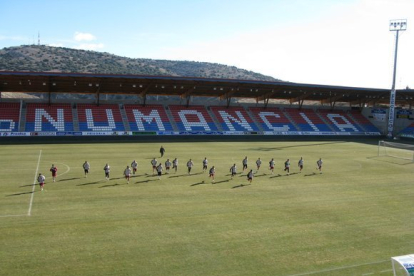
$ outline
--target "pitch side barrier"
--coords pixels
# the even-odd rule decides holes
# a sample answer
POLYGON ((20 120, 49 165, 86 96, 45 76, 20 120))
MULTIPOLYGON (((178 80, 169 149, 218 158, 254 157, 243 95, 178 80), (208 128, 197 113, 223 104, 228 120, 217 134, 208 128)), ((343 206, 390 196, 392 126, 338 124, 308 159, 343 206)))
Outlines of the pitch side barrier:
POLYGON ((318 133, 296 132, 292 133, 286 132, 275 133, 263 132, 240 132, 236 131, 230 132, 152 132, 114 131, 112 132, 0 132, 0 144, 43 144, 78 143, 129 143, 152 142, 235 142, 272 141, 340 141, 369 143, 374 145, 378 143, 378 139, 387 139, 378 133, 355 133, 331 132, 327 133, 323 132, 318 133))
POLYGON ((346 135, 260 135, 238 135, 234 134, 230 135, 154 135, 141 133, 140 135, 112 135, 90 136, 6 136, 0 137, 0 145, 12 144, 16 145, 25 144, 73 144, 96 143, 160 143, 164 144, 167 143, 184 142, 188 143, 193 142, 242 142, 246 143, 253 142, 319 142, 335 143, 340 142, 351 142, 364 143, 374 145, 378 145, 378 140, 385 140, 386 136, 346 135))
POLYGON ((213 131, 209 132, 201 131, 184 131, 180 132, 172 131, 101 131, 103 132, 95 131, 84 131, 62 132, 40 131, 38 132, 0 132, 0 137, 17 137, 50 136, 59 136, 57 137, 66 136, 164 136, 201 135, 205 136, 216 135, 245 135, 249 136, 253 135, 288 136, 381 136, 380 132, 320 132, 314 131, 310 132, 302 131, 278 132, 262 131, 213 131))

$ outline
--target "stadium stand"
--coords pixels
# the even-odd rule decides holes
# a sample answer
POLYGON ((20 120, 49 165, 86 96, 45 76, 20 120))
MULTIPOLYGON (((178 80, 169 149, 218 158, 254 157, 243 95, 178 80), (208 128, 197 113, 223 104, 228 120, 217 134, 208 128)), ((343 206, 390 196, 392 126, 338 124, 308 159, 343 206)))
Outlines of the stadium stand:
POLYGON ((206 131, 204 132, 216 131, 218 130, 213 120, 204 106, 198 105, 188 107, 177 105, 170 105, 169 108, 173 117, 173 119, 177 126, 179 131, 206 131))
POLYGON ((380 130, 374 125, 365 117, 361 113, 360 111, 354 110, 350 110, 348 114, 363 128, 368 132, 380 132, 380 130))
MULTIPOLYGON (((347 134, 351 133, 365 135, 380 134, 381 132, 365 115, 358 110, 342 109, 335 110, 321 109, 317 110, 309 108, 298 109, 294 108, 240 106, 234 107, 214 106, 208 107, 201 105, 190 106, 176 105, 165 106, 160 104, 153 104, 144 106, 136 104, 104 104, 100 106, 93 104, 64 104, 30 103, 24 104, 12 102, 1 102, 0 107, 0 132, 66 132, 87 131, 90 136, 93 132, 134 131, 156 132, 160 134, 184 134, 192 132, 196 134, 214 134, 222 131, 243 134, 238 132, 258 132, 258 134, 270 134, 265 132, 288 132, 283 134, 297 135, 299 131, 303 135, 329 135, 342 133, 347 134)), ((399 132, 399 134, 414 135, 414 123, 399 132)))
POLYGON ((403 129, 399 132, 399 135, 403 135, 403 136, 405 135, 413 137, 414 133, 414 123, 411 123, 410 125, 403 129))
POLYGON ((25 131, 49 131, 53 132, 60 131, 73 131, 73 124, 72 109, 70 104, 53 104, 49 105, 44 103, 28 103, 26 106, 26 120, 25 131))
POLYGON ((78 112, 79 128, 80 131, 123 131, 125 130, 119 108, 119 106, 115 104, 107 104, 98 106, 93 104, 78 104, 77 107, 78 112))
POLYGON ((312 132, 329 131, 329 132, 333 131, 315 112, 313 109, 302 109, 286 108, 285 111, 292 119, 295 123, 300 129, 301 131, 312 132))
POLYGON ((211 109, 214 115, 217 119, 221 126, 224 131, 258 131, 258 128, 250 117, 244 109, 243 107, 228 107, 228 108, 221 106, 212 106, 211 109))
POLYGON ((325 120, 329 125, 333 129, 338 132, 361 132, 365 131, 355 123, 352 118, 348 116, 346 112, 342 110, 335 110, 333 111, 329 110, 321 109, 317 111, 325 120))
POLYGON ((131 131, 174 131, 163 106, 161 105, 148 105, 146 106, 129 104, 125 104, 124 108, 126 112, 128 121, 131 131))
POLYGON ((292 123, 285 115, 281 109, 277 108, 265 108, 267 109, 256 107, 250 107, 249 109, 254 116, 256 120, 261 126, 264 131, 299 131, 292 123))
POLYGON ((19 127, 19 125, 20 103, 0 103, 0 131, 13 132, 18 131, 19 127))

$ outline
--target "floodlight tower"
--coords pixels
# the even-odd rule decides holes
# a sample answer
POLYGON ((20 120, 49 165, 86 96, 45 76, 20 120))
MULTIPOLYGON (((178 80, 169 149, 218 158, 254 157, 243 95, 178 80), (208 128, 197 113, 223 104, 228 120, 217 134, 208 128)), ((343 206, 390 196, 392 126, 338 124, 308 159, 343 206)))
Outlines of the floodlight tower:
POLYGON ((398 20, 391 20, 390 23, 390 27, 389 25, 390 31, 396 32, 395 52, 394 57, 393 79, 390 97, 390 102, 388 118, 388 131, 387 136, 388 138, 392 138, 393 134, 394 124, 395 102, 396 95, 395 84, 396 76, 397 58, 398 44, 399 32, 401 31, 405 31, 407 28, 407 20, 405 19, 400 19, 398 20))

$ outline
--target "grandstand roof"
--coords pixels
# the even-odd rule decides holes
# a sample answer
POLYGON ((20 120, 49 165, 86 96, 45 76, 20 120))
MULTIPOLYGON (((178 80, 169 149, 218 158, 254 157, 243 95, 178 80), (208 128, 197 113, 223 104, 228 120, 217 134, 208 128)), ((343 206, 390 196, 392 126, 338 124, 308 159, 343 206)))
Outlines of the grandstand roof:
MULTIPOLYGON (((58 93, 95 94, 118 94, 137 95, 143 97, 147 95, 174 95, 183 97, 196 96, 229 98, 233 97, 246 98, 251 98, 261 101, 272 99, 288 100, 292 103, 305 100, 318 101, 325 103, 346 102, 352 105, 379 104, 389 104, 390 90, 386 89, 365 88, 308 84, 288 82, 276 82, 228 79, 215 79, 191 77, 161 76, 97 74, 77 73, 31 72, 15 72, 1 71, 0 76, 0 92, 58 93)), ((414 89, 409 89, 397 90, 396 103, 400 105, 412 105, 414 101, 414 89)))

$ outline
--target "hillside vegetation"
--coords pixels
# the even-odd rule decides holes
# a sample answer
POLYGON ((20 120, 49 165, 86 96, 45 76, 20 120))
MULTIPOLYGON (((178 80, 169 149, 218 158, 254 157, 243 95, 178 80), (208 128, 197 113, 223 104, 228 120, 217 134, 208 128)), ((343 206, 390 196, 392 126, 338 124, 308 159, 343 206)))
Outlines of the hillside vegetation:
POLYGON ((112 74, 165 75, 172 76, 216 78, 271 81, 277 81, 277 79, 250 71, 237 68, 237 67, 205 62, 181 61, 159 60, 123 57, 107 53, 41 45, 24 45, 22 46, 4 48, 0 50, 0 70, 5 71, 59 72, 93 73, 112 74))

